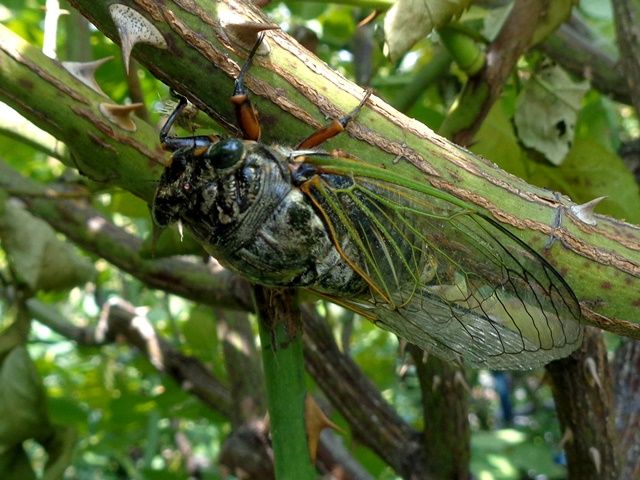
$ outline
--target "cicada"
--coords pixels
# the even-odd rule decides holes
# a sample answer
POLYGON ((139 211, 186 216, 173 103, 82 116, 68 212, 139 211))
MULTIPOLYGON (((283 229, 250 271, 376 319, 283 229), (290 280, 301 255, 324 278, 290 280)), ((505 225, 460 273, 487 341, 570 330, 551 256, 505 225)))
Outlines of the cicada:
POLYGON ((271 286, 304 287, 368 318, 377 325, 446 360, 489 369, 530 369, 568 355, 582 342, 579 304, 569 285, 545 259, 487 213, 447 193, 396 175, 390 170, 366 164, 347 154, 322 152, 315 147, 341 131, 354 118, 368 97, 352 112, 311 135, 294 148, 259 143, 260 125, 243 83, 259 44, 258 40, 237 78, 232 99, 243 138, 220 139, 212 136, 176 137, 169 135, 172 125, 187 103, 183 96, 160 132, 162 145, 174 153, 161 178, 152 207, 153 218, 160 227, 181 220, 220 263, 256 283, 271 286))

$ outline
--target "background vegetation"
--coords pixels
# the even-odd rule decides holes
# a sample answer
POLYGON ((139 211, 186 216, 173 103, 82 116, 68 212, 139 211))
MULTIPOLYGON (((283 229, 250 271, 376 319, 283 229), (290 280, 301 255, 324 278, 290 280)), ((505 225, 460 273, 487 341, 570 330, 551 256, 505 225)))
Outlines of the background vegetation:
MULTIPOLYGON (((56 16, 55 1, 4 0, 0 8, 0 101, 0 176, 0 475, 4 478, 221 478, 229 474, 269 479, 273 472, 258 336, 249 287, 243 280, 206 261, 198 244, 174 231, 162 234, 152 255, 153 228, 146 201, 161 168, 149 160, 162 158, 156 134, 170 92, 156 77, 170 76, 172 87, 182 83, 180 58, 171 67, 159 60, 153 75, 134 61, 127 76, 119 48, 101 30, 114 35, 103 8, 92 11, 91 2, 75 1, 56 16), (52 59, 86 61, 112 56, 96 73, 96 82, 114 104, 142 102, 136 132, 92 134, 95 117, 67 99, 106 99, 56 72, 52 59), (17 97, 26 77, 13 72, 10 58, 28 58, 34 94, 27 101, 17 97), (93 18, 100 30, 89 25, 73 6, 93 18), (53 114, 63 109, 64 123, 53 114)), ((478 1, 462 12, 469 2, 429 2, 435 33, 385 25, 384 13, 393 3, 382 0, 327 3, 271 1, 263 10, 269 18, 335 69, 360 85, 369 86, 391 105, 528 182, 567 195, 581 203, 606 194, 598 212, 640 224, 640 128, 637 116, 640 56, 625 41, 625 25, 640 29, 638 2, 583 0, 578 7, 564 1, 557 18, 548 13, 520 48, 515 41, 528 29, 517 29, 506 46, 495 41, 510 23, 535 18, 532 12, 548 11, 551 1, 478 1), (514 61, 499 75, 486 77, 485 50, 514 61), (361 27, 357 24, 376 8, 381 15, 361 27), (383 54, 385 33, 391 60, 383 54)), ((302 305, 306 386, 341 431, 325 431, 320 439, 318 469, 341 478, 496 478, 639 478, 639 343, 591 333, 578 355, 541 371, 513 373, 462 370, 436 361, 356 316, 323 302, 302 305)), ((195 95, 216 121, 201 113, 184 128, 229 133, 229 106, 201 96, 195 95)), ((271 141, 280 141, 303 127, 273 120, 284 113, 257 100, 271 141)), ((199 70, 200 87, 223 99, 232 91, 228 74, 199 70)), ((154 49, 140 46, 133 50, 148 62, 154 49)), ((208 2, 179 3, 187 13, 208 2)))

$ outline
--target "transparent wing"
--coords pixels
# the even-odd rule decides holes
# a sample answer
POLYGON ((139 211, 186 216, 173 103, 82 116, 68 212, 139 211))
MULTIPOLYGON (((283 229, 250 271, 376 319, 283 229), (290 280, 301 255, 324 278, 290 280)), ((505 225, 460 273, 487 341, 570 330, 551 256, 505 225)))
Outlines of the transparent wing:
POLYGON ((444 195, 435 196, 409 186, 378 178, 365 169, 362 177, 345 175, 334 163, 300 186, 322 214, 336 246, 344 258, 369 286, 369 293, 359 298, 334 298, 336 302, 364 315, 380 326, 441 357, 476 367, 496 369, 530 369, 568 355, 580 345, 582 335, 579 304, 569 286, 547 261, 499 223, 458 201, 454 203, 444 195))

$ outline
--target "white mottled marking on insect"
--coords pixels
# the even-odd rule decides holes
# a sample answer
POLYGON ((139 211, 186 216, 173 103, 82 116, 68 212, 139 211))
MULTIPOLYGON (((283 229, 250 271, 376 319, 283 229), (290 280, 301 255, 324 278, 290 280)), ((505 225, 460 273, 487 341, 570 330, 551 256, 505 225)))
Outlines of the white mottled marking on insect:
POLYGON ((222 206, 217 206, 219 222, 223 224, 227 224, 233 221, 233 220, 229 215, 225 213, 221 207, 222 206))
POLYGON ((210 211, 216 203, 217 197, 217 185, 213 182, 206 187, 202 191, 202 197, 203 203, 201 209, 204 212, 210 211))

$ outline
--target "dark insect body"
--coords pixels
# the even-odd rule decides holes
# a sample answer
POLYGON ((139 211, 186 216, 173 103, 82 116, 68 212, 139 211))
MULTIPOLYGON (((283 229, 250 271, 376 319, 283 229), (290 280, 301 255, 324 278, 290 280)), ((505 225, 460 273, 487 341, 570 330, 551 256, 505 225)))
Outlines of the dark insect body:
POLYGON ((306 287, 358 313, 439 357, 473 366, 497 369, 529 369, 570 354, 582 340, 579 305, 569 286, 545 259, 489 216, 453 196, 352 159, 311 149, 343 130, 367 100, 368 94, 354 111, 308 137, 294 149, 259 144, 260 126, 243 84, 258 42, 238 76, 232 98, 245 139, 221 139, 205 136, 182 138, 169 136, 169 129, 187 102, 183 97, 160 134, 164 147, 174 152, 170 166, 163 172, 153 205, 153 220, 162 227, 179 220, 191 230, 209 252, 224 265, 256 283, 272 286, 306 287))

